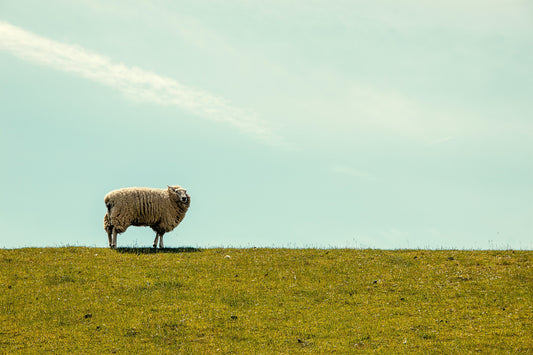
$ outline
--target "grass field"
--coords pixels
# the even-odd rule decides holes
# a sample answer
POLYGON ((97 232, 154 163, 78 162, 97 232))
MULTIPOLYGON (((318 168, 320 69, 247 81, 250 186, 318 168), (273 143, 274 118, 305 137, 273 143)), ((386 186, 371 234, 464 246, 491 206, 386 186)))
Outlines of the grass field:
POLYGON ((380 352, 385 353, 533 353, 533 251, 511 251, 401 250, 395 251, 334 249, 168 249, 158 252, 147 249, 110 249, 68 247, 0 250, 0 353, 200 353, 330 353, 380 352))

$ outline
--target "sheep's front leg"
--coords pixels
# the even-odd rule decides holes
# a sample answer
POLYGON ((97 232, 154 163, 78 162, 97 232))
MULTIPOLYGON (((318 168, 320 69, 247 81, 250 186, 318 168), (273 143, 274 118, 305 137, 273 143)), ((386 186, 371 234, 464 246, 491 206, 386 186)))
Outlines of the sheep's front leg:
POLYGON ((163 234, 160 235, 159 244, 159 248, 162 249, 164 248, 163 241, 163 234))
POLYGON ((156 235, 153 245, 153 248, 156 248, 157 247, 158 237, 159 239, 159 235, 157 232, 156 235))

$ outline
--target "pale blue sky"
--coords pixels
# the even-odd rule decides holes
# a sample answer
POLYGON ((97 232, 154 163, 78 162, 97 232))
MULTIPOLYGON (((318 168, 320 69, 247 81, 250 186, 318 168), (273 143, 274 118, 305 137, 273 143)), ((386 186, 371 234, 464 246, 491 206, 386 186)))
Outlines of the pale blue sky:
MULTIPOLYGON (((170 183, 185 186, 194 200, 185 221, 165 238, 165 246, 371 247, 376 248, 533 248, 533 3, 529 1, 239 1, 36 1, 0 0, 0 247, 53 246, 69 245, 107 246, 107 237, 102 226, 105 194, 112 189, 129 186, 163 187, 170 183)), ((134 227, 118 237, 119 246, 151 246, 153 231, 134 227)))

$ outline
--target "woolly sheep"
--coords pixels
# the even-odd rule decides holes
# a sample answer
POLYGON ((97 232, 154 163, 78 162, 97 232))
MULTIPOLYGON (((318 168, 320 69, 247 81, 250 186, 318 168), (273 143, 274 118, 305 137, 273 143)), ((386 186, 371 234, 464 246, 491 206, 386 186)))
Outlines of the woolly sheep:
POLYGON ((104 228, 108 235, 109 244, 110 248, 116 248, 117 244, 117 234, 125 232, 130 225, 137 226, 148 226, 157 233, 153 245, 155 249, 159 238, 159 247, 164 249, 163 240, 163 235, 167 232, 172 231, 183 219, 190 205, 191 198, 181 186, 176 185, 174 186, 167 186, 167 189, 158 189, 142 187, 134 187, 118 189, 110 192, 105 196, 104 201, 108 211, 104 217, 104 228))

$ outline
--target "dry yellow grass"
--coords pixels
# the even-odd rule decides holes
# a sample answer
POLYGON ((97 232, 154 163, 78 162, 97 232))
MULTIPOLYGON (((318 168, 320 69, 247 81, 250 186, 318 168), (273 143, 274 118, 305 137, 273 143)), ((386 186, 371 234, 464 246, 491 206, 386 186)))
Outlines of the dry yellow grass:
POLYGON ((0 250, 0 353, 163 353, 318 353, 341 352, 421 353, 432 352, 457 353, 529 353, 533 351, 533 252, 529 251, 374 250, 266 249, 173 249, 157 252, 147 249, 121 249, 67 248, 0 250))

